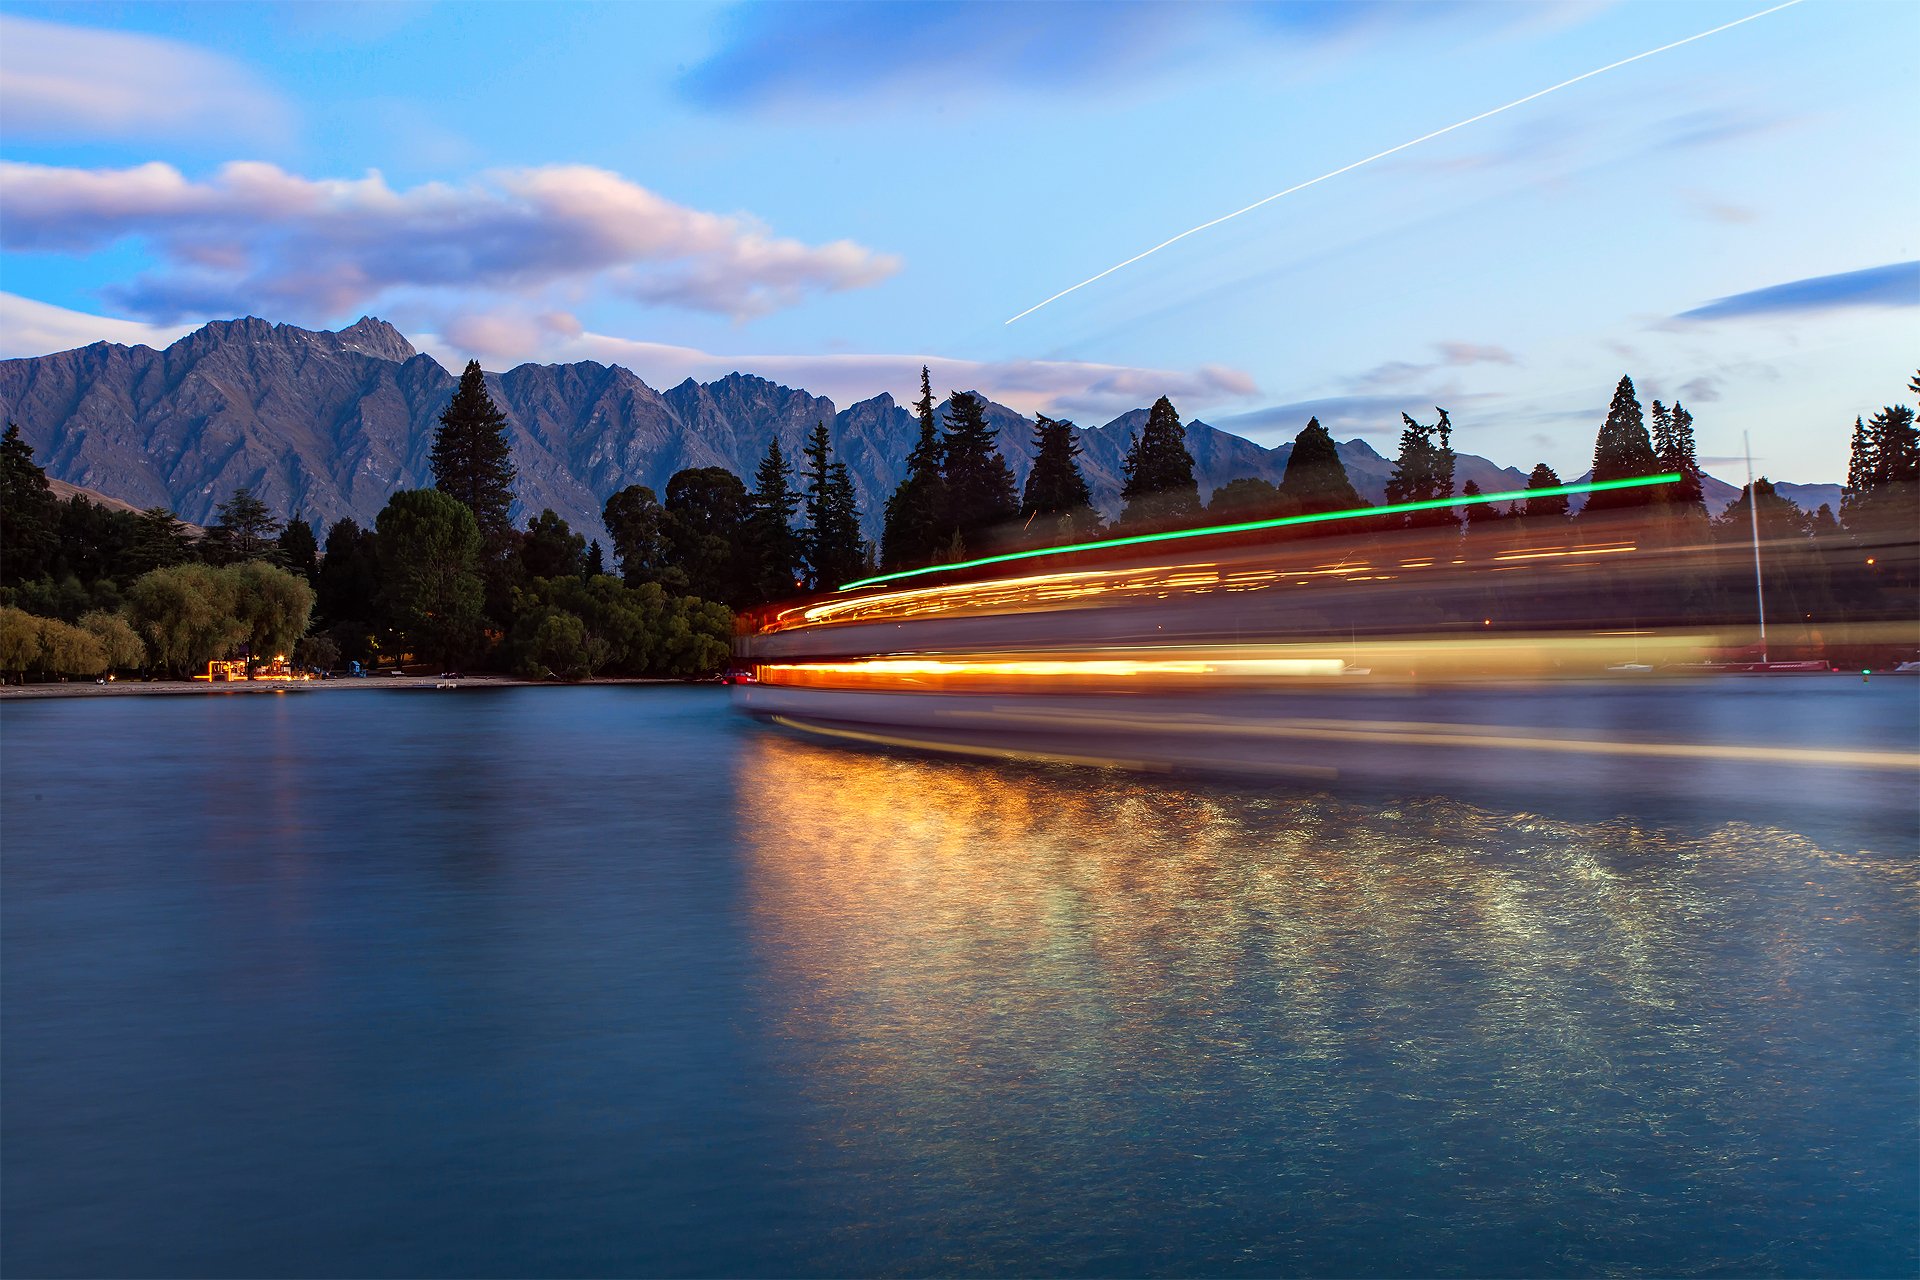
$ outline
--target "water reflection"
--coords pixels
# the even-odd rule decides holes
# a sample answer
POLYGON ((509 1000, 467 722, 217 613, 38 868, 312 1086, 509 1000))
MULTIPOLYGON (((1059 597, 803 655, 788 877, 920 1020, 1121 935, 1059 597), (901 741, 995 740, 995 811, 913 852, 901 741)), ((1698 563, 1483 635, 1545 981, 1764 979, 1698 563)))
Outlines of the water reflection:
POLYGON ((740 766, 743 840, 770 1011, 794 1078, 813 1100, 817 1144, 850 1171, 842 1248, 891 1270, 1113 1270, 1510 1273, 1615 1269, 1880 1272, 1912 1269, 1912 1239, 1856 1229, 1865 1209, 1912 1220, 1914 1115, 1875 1082, 1911 1081, 1913 1046, 1883 1002, 1913 1010, 1914 864, 1898 853, 1833 851, 1781 829, 1735 824, 1693 830, 1587 823, 1428 799, 1381 807, 1319 793, 1188 788, 1093 770, 1023 768, 853 753, 768 734, 746 742, 740 766))

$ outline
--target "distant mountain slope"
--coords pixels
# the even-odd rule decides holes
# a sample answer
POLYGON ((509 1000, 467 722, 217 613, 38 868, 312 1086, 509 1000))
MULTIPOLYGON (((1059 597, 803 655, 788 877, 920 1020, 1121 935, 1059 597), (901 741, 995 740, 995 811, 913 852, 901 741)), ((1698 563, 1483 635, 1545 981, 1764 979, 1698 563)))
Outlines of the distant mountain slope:
MULTIPOLYGON (((236 487, 247 484, 280 515, 299 511, 324 526, 344 516, 369 525, 394 491, 430 483, 429 457, 434 427, 458 380, 386 322, 369 317, 337 332, 313 331, 251 318, 209 324, 164 349, 103 343, 45 356, 0 361, 0 410, 20 428, 50 477, 124 500, 135 507, 168 506, 192 523, 207 524, 236 487)), ((803 439, 818 421, 828 423, 834 447, 854 478, 868 532, 877 535, 886 500, 901 479, 918 426, 888 392, 848 407, 743 372, 657 391, 625 368, 584 362, 564 365, 525 364, 486 379, 507 418, 517 477, 516 521, 550 507, 588 536, 605 538, 599 512, 607 495, 630 483, 662 490, 675 470, 720 465, 748 480, 773 437, 800 469, 803 439)), ((1194 420, 1185 429, 1203 496, 1239 475, 1281 481, 1292 444, 1270 449, 1194 420)), ((1147 415, 1139 409, 1080 432, 1083 465, 1097 506, 1111 516, 1119 511, 1127 447, 1147 415)), ((1020 484, 1031 464, 1033 420, 990 401, 987 416, 1020 484)), ((1393 463, 1357 438, 1337 447, 1358 492, 1380 501, 1393 463)), ((1462 454, 1456 475, 1489 491, 1525 487, 1525 472, 1462 454)), ((1801 491, 1837 505, 1837 486, 1781 486, 1782 492, 1809 506, 1801 491)))

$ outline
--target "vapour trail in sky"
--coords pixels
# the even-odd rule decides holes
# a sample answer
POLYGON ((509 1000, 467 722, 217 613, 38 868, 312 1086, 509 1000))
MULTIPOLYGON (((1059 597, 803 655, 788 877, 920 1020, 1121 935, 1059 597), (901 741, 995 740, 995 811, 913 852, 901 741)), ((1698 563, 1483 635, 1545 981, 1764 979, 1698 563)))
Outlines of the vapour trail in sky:
POLYGON ((1243 215, 1279 199, 1488 118, 1530 103, 1547 95, 1624 66, 1663 53, 1800 4, 1802 0, 1789 0, 1730 22, 1608 64, 1405 142, 1278 192, 1232 212, 1185 230, 1138 254, 1062 290, 1002 322, 1007 326, 1078 290, 1189 237, 1243 215))

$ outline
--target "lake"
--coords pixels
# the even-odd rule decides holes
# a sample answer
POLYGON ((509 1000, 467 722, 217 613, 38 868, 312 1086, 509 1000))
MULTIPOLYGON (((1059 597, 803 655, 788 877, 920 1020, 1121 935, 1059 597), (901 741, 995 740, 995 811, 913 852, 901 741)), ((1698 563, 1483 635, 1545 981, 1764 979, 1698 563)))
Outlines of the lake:
POLYGON ((1920 1264, 1920 1139, 1915 840, 1905 777, 1877 822, 1796 826, 1602 796, 1549 807, 848 751, 744 722, 715 687, 641 686, 49 700, 0 706, 0 1170, 6 1189, 0 1269, 15 1275, 1035 1274, 1912 1275, 1920 1264))

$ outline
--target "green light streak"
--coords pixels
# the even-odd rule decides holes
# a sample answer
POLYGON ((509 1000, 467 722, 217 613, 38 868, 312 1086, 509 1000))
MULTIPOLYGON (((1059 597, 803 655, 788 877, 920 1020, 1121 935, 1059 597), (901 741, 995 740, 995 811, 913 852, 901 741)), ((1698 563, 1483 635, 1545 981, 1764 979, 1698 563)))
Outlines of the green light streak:
POLYGON ((890 583, 901 579, 1043 557, 1146 544, 1469 505, 1557 496, 1568 496, 1675 483, 1682 478, 1678 472, 1651 476, 1439 499, 1146 534, 1019 551, 948 564, 936 565, 866 578, 841 585, 841 591, 890 583))

